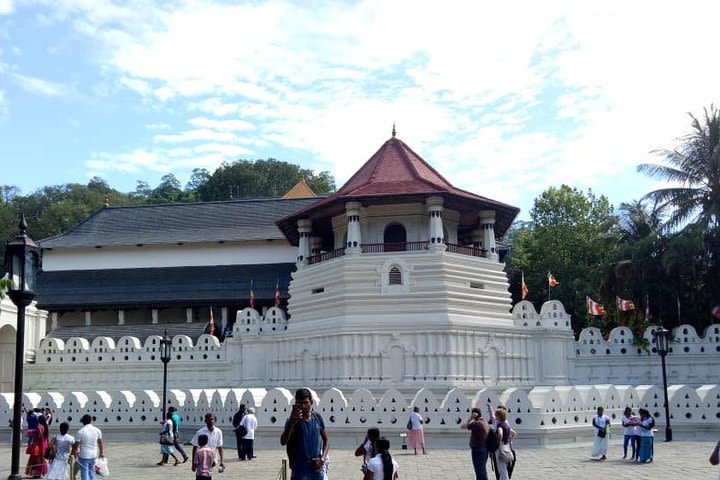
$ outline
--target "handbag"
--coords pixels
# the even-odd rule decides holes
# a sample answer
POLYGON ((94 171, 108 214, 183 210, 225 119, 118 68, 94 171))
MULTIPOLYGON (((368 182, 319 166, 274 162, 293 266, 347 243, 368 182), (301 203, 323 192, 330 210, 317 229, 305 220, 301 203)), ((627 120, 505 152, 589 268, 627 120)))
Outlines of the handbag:
POLYGON ((238 425, 238 426, 235 430, 237 435, 241 436, 239 437, 244 437, 248 432, 246 427, 242 425, 238 425))
POLYGON ((174 445, 174 441, 171 438, 168 432, 162 432, 161 434, 160 432, 159 444, 164 445, 174 445))
POLYGON ((501 460, 505 463, 509 463, 513 461, 514 456, 509 444, 504 443, 499 446, 499 455, 501 460))
POLYGON ((53 439, 46 450, 45 451, 43 455, 44 458, 49 461, 53 461, 56 455, 56 440, 54 437, 53 439))
POLYGON ((412 430, 412 421, 409 419, 406 426, 408 430, 412 430))

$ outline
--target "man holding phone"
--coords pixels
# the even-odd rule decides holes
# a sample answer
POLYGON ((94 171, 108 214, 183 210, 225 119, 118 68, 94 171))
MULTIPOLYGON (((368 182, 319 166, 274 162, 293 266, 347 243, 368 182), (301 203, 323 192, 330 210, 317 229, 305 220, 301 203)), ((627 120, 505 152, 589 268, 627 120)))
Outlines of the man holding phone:
POLYGON ((325 474, 324 468, 329 448, 329 443, 322 416, 312 411, 313 401, 311 392, 305 388, 296 390, 295 399, 290 418, 286 421, 284 430, 280 438, 281 445, 286 446, 291 472, 291 480, 325 480, 325 474))

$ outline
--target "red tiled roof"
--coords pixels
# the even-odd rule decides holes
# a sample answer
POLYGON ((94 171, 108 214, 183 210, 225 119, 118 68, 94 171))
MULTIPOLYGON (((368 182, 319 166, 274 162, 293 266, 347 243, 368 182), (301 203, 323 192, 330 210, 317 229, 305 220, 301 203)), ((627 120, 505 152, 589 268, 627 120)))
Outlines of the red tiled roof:
POLYGON ((332 196, 344 197, 370 195, 390 195, 442 191, 447 191, 453 188, 451 184, 402 141, 394 137, 384 143, 376 153, 332 196))
POLYGON ((375 203, 386 203, 390 200, 400 197, 422 197, 430 195, 439 195, 445 198, 447 206, 462 210, 494 209, 496 213, 496 232, 502 236, 520 210, 515 207, 456 188, 438 172, 403 142, 394 136, 383 144, 377 152, 335 193, 282 218, 276 222, 293 245, 297 243, 296 221, 301 218, 314 217, 324 214, 337 215, 335 211, 348 201, 365 201, 375 203))

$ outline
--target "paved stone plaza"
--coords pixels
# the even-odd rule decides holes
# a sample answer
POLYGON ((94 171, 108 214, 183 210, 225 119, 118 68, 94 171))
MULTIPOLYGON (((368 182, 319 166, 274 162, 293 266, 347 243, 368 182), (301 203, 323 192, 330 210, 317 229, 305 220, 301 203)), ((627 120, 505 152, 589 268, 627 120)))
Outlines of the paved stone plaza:
MULTIPOLYGON (((621 445, 612 443, 607 462, 598 462, 588 459, 589 445, 558 446, 547 448, 519 448, 517 467, 513 479, 592 479, 717 480, 719 468, 711 466, 707 461, 715 442, 698 442, 676 441, 666 443, 659 441, 656 445, 654 463, 645 465, 634 464, 621 459, 621 445)), ((106 447, 112 478, 120 480, 160 480, 194 478, 189 464, 159 467, 155 465, 160 457, 158 445, 150 443, 109 442, 106 447)), ((427 455, 415 455, 402 450, 392 451, 400 466, 400 479, 407 480, 474 480, 469 453, 467 449, 451 449, 433 450, 431 442, 427 455)), ((263 445, 265 439, 256 446, 257 460, 239 462, 233 448, 226 449, 227 469, 224 474, 216 474, 214 478, 259 479, 276 480, 285 451, 275 446, 263 445)), ((344 480, 361 478, 359 468, 360 462, 351 449, 331 449, 331 466, 329 479, 344 480)), ((6 442, 0 445, 0 479, 9 476, 10 448, 6 442)), ((22 454, 23 466, 27 457, 22 454)))

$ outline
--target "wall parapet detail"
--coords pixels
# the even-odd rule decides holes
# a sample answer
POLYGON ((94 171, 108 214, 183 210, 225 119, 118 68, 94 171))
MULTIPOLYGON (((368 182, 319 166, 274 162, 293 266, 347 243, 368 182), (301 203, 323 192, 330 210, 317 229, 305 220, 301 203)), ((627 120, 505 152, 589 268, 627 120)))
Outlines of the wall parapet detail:
MULTIPOLYGON (((322 414, 329 429, 366 429, 374 425, 384 430, 404 430, 408 414, 417 405, 426 422, 425 428, 431 431, 456 430, 461 422, 467 418, 472 407, 484 408, 486 402, 505 405, 509 411, 509 421, 516 430, 539 430, 589 425, 598 406, 602 406, 611 418, 619 420, 625 407, 648 409, 659 425, 664 425, 662 389, 654 385, 581 385, 577 386, 539 387, 528 390, 510 388, 499 392, 485 388, 470 395, 457 388, 450 390, 444 395, 435 395, 428 388, 404 395, 393 388, 378 394, 365 388, 343 393, 340 389, 332 388, 320 393, 313 391, 315 410, 322 414)), ((30 392, 23 394, 23 407, 49 407, 54 411, 56 422, 65 421, 76 426, 84 413, 90 413, 101 428, 157 427, 161 414, 161 392, 152 390, 121 390, 115 391, 30 392)), ((178 408, 186 425, 202 425, 204 413, 214 412, 221 427, 230 427, 232 418, 240 403, 255 408, 260 426, 280 428, 291 411, 294 391, 286 388, 169 389, 167 403, 178 408)), ((720 385, 705 385, 697 389, 684 385, 673 385, 668 388, 671 418, 674 425, 706 424, 720 420, 720 385)), ((12 393, 0 393, 0 420, 4 425, 12 416, 12 393)))

